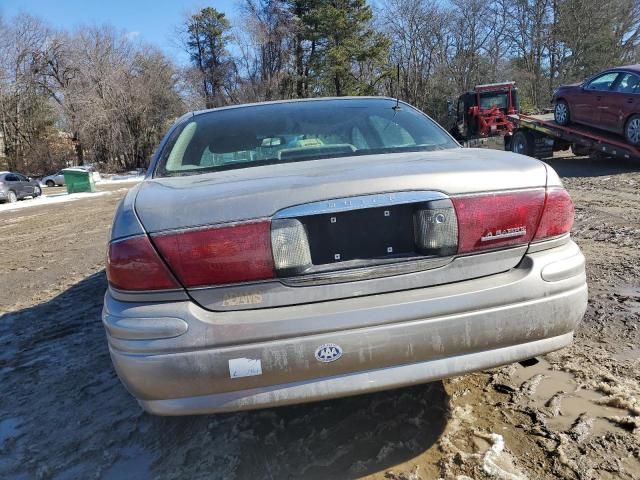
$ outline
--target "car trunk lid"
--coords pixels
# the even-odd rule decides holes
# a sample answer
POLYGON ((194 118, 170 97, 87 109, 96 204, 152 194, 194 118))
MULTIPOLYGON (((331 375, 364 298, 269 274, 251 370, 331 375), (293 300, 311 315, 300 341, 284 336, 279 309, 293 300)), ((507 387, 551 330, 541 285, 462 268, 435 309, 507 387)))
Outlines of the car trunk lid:
POLYGON ((536 226, 543 207, 547 172, 542 162, 509 153, 487 150, 455 149, 441 151, 378 155, 311 161, 241 169, 193 176, 154 179, 143 183, 136 199, 136 211, 156 248, 194 299, 204 307, 216 310, 259 308, 330 300, 457 281, 507 270, 519 262, 533 231, 523 233, 519 220, 509 220, 514 210, 509 207, 514 191, 529 196, 536 226), (479 237, 467 252, 459 252, 467 256, 486 250, 481 267, 461 269, 458 261, 458 215, 468 215, 467 222, 478 222, 485 204, 469 207, 475 197, 490 193, 495 202, 507 202, 499 214, 507 220, 496 219, 496 228, 472 233, 479 237))

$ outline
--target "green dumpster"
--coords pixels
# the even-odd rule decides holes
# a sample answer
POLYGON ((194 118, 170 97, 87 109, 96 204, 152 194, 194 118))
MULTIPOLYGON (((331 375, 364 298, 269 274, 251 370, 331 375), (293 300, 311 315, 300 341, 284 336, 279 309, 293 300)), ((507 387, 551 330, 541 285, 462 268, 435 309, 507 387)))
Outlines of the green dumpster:
POLYGON ((65 185, 69 194, 81 192, 95 192, 96 190, 94 181, 91 172, 79 169, 68 168, 70 169, 63 169, 62 172, 64 176, 65 185))

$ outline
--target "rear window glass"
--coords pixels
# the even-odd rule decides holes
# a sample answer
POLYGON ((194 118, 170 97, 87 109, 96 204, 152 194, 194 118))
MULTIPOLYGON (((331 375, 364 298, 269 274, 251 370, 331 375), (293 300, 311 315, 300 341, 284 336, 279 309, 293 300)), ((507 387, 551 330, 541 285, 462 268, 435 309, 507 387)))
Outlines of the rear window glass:
POLYGON ((329 100, 325 101, 293 102, 258 105, 213 111, 195 116, 174 133, 163 153, 157 169, 159 175, 181 175, 270 164, 390 152, 433 150, 458 147, 444 130, 420 112, 404 104, 394 110, 395 102, 390 100, 369 101, 355 100, 329 100))
POLYGON ((506 109, 508 101, 508 93, 481 93, 480 96, 480 109, 489 109, 494 107, 494 106, 500 109, 506 109))

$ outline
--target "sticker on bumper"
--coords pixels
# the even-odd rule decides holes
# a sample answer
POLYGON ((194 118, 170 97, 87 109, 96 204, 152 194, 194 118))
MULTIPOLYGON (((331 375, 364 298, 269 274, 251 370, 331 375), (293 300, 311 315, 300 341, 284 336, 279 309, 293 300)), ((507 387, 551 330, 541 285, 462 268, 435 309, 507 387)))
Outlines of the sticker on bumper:
POLYGON ((342 350, 340 346, 336 344, 332 343, 328 343, 320 346, 315 352, 315 356, 318 361, 326 363, 335 361, 339 359, 342 355, 342 350))
POLYGON ((262 373, 261 364, 261 360, 259 359, 238 358, 228 360, 230 376, 232 378, 238 378, 261 375, 262 373))

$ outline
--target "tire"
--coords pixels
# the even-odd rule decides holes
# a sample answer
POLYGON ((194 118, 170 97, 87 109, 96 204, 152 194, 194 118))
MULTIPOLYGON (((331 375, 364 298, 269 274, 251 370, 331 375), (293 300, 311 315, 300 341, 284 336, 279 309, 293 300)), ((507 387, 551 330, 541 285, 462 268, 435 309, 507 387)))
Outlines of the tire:
POLYGON ((14 191, 10 190, 8 193, 7 199, 9 203, 16 203, 18 199, 16 194, 14 191))
POLYGON ((562 100, 558 100, 554 108, 554 119, 557 124, 563 126, 567 126, 570 122, 570 114, 569 107, 566 101, 562 100))
POLYGON ((46 186, 49 187, 53 187, 55 186, 55 182, 52 180, 47 180, 46 182, 46 186))
POLYGON ((33 198, 35 198, 39 197, 42 193, 42 191, 40 187, 38 186, 36 186, 34 187, 33 198))
POLYGON ((592 153, 593 149, 592 148, 580 145, 572 144, 571 147, 572 153, 576 156, 588 156, 592 153))
POLYGON ((511 152, 518 153, 524 155, 531 156, 533 152, 533 140, 532 135, 528 132, 521 130, 517 130, 513 136, 511 140, 511 152))
POLYGON ((636 114, 630 117, 627 121, 625 125, 624 135, 627 142, 628 143, 635 146, 640 146, 640 115, 636 114))

